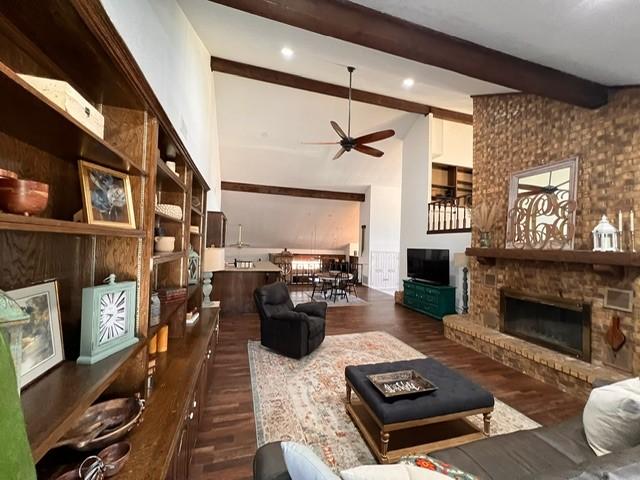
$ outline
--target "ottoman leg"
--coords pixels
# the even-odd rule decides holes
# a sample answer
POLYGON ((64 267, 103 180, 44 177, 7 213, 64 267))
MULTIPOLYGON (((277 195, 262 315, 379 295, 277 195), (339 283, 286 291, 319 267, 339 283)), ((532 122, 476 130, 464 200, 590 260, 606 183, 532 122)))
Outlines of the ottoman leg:
POLYGON ((484 428, 484 434, 487 436, 491 435, 490 434, 490 427, 492 415, 492 413, 485 413, 483 414, 484 428))
POLYGON ((389 433, 383 432, 385 431, 380 431, 380 445, 381 463, 388 463, 388 458, 387 456, 389 440, 389 433))
POLYGON ((352 391, 350 386, 347 382, 346 387, 346 400, 349 405, 351 402, 351 393, 352 391))

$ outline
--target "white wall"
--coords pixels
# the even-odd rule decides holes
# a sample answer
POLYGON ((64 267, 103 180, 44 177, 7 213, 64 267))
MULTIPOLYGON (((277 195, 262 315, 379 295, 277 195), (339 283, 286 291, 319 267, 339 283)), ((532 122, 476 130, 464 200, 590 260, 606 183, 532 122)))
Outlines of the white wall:
POLYGON ((267 248, 298 248, 310 250, 332 250, 343 249, 350 242, 357 244, 359 235, 359 224, 360 202, 331 200, 228 191, 222 193, 222 207, 227 217, 227 233, 226 244, 230 245, 237 242, 238 234, 238 224, 243 224, 243 241, 254 247, 267 248))
POLYGON ((432 146, 432 160, 438 163, 461 166, 472 168, 473 164, 473 127, 470 125, 433 118, 433 134, 431 142, 432 146))
POLYGON ((213 76, 210 70, 210 54, 175 0, 102 0, 103 6, 136 60, 194 161, 212 189, 208 206, 210 210, 219 210, 220 181, 216 115, 213 76))
POLYGON ((398 288, 402 288, 402 280, 407 277, 407 267, 406 256, 407 248, 414 248, 427 247, 426 223, 427 219, 427 194, 429 186, 429 171, 428 171, 431 147, 429 140, 431 128, 431 115, 417 118, 413 125, 405 137, 403 147, 402 170, 401 212, 399 269, 400 273, 400 284, 398 288))
POLYGON ((406 262, 406 248, 417 248, 449 249, 450 253, 450 285, 456 286, 456 304, 460 309, 462 292, 462 272, 454 267, 453 258, 455 253, 464 251, 471 241, 471 233, 426 235, 427 203, 430 197, 431 183, 431 158, 436 151, 434 160, 438 162, 472 167, 472 127, 465 125, 433 119, 431 115, 417 120, 405 138, 403 150, 400 255, 400 282, 407 277, 406 262), (437 138, 441 131, 443 136, 437 138))

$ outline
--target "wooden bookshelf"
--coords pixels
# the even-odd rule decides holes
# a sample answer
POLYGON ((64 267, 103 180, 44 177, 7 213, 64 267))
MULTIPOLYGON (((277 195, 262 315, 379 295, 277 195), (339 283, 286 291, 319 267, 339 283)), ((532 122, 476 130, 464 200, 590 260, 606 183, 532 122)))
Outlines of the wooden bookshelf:
POLYGON ((75 222, 31 216, 29 217, 17 215, 0 213, 0 230, 9 230, 29 232, 54 233, 77 235, 94 235, 103 236, 122 237, 143 238, 145 234, 142 230, 121 228, 98 225, 91 225, 80 222, 75 222))
POLYGON ((472 177, 473 171, 471 168, 432 162, 431 189, 431 201, 450 199, 454 199, 463 196, 472 194, 472 177))
POLYGON ((104 166, 132 173, 143 173, 144 171, 139 164, 94 134, 21 78, 8 66, 0 61, 0 103, 4 106, 0 111, 0 130, 5 133, 39 149, 66 160, 76 163, 78 159, 83 158, 104 166))
POLYGON ((44 455, 63 435, 73 423, 104 391, 114 380, 123 366, 146 346, 144 338, 135 345, 113 355, 94 365, 79 365, 74 361, 65 361, 33 385, 25 390, 22 395, 22 402, 29 439, 35 460, 40 460, 44 455))
MULTIPOLYGON (((65 2, 11 2, 0 2, 2 47, 0 57, 0 168, 16 172, 19 177, 49 184, 49 202, 42 215, 29 217, 0 213, 0 261, 4 269, 0 289, 7 291, 56 279, 58 287, 65 360, 22 390, 21 399, 29 439, 39 478, 50 478, 77 465, 77 457, 69 448, 53 448, 91 404, 109 398, 142 395, 150 405, 159 405, 163 399, 147 389, 150 357, 147 341, 165 325, 170 325, 170 351, 163 355, 165 364, 180 367, 183 377, 174 385, 188 389, 172 391, 173 401, 186 405, 197 385, 201 385, 202 357, 183 356, 182 344, 190 344, 185 318, 188 301, 197 303, 195 294, 186 298, 178 308, 168 308, 159 326, 149 327, 149 298, 153 288, 188 287, 187 266, 190 247, 202 254, 202 239, 207 229, 201 211, 206 204, 207 184, 154 93, 98 0, 65 2), (137 283, 136 332, 139 342, 93 365, 78 365, 81 327, 82 289, 99 284, 112 272, 121 280, 133 280, 137 283), (78 165, 80 158, 130 175, 136 230, 71 221, 83 206, 78 165), (72 86, 105 117, 104 138, 100 138, 22 79, 17 73, 64 80, 72 86), (154 231, 157 227, 176 237, 176 253, 154 254, 154 231), (159 202, 180 205, 184 214, 180 220, 155 213, 155 196, 159 202), (177 174, 170 170, 162 159, 170 143, 176 153, 177 174), (202 234, 190 236, 190 225, 199 225, 202 234)), ((184 417, 177 417, 165 432, 145 429, 130 437, 132 444, 131 465, 142 465, 142 446, 155 443, 161 437, 167 444, 163 459, 156 459, 164 470, 167 462, 188 462, 190 457, 176 451, 184 417)), ((145 467, 157 472, 154 462, 145 456, 145 467)), ((200 290, 200 277, 189 293, 200 290)))

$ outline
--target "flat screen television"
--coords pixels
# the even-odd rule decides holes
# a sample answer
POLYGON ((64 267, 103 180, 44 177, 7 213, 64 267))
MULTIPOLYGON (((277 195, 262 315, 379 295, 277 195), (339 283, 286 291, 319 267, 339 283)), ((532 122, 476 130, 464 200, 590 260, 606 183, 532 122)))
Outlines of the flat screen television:
POLYGON ((407 251, 407 272, 409 277, 415 280, 438 285, 449 285, 449 251, 444 249, 421 249, 409 248, 407 251))

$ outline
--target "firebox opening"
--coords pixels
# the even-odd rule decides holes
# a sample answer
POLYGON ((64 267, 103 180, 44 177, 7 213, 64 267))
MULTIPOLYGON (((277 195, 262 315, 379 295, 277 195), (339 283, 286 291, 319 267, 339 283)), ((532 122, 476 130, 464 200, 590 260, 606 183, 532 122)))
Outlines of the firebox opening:
POLYGON ((538 297, 532 296, 525 293, 506 289, 501 289, 501 305, 500 330, 505 333, 572 356, 588 362, 591 358, 591 310, 589 305, 560 298, 538 297))

